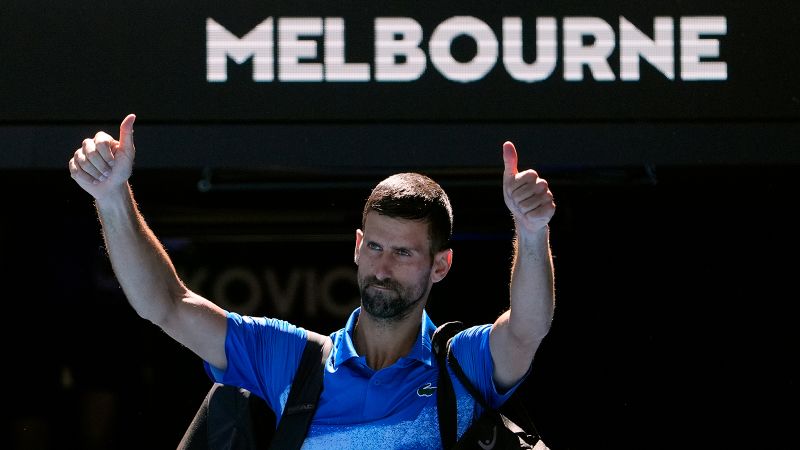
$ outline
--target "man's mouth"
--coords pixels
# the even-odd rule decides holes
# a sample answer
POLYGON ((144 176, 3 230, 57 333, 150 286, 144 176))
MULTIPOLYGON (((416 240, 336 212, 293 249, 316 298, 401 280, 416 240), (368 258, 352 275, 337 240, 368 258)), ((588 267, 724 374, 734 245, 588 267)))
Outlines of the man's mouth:
POLYGON ((373 283, 368 285, 369 288, 373 288, 375 290, 385 292, 396 292, 396 289, 392 286, 387 284, 377 283, 373 283))

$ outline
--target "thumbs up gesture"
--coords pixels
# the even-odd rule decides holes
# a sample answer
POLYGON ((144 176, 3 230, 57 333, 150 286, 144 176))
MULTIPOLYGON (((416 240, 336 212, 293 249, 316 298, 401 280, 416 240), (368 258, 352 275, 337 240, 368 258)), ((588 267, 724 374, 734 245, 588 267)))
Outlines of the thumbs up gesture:
POLYGON ((119 141, 104 132, 98 132, 93 139, 84 139, 81 148, 77 149, 68 164, 71 176, 78 184, 82 188, 98 200, 124 185, 131 175, 135 153, 133 138, 133 126, 136 116, 130 113, 120 124, 119 141))
POLYGON ((555 205, 552 193, 549 189, 547 181, 539 176, 535 170, 529 169, 522 172, 518 171, 518 155, 514 144, 508 141, 503 144, 503 159, 504 163, 503 184, 503 192, 506 205, 513 215, 518 233, 525 233, 532 234, 546 227, 555 212, 555 205))

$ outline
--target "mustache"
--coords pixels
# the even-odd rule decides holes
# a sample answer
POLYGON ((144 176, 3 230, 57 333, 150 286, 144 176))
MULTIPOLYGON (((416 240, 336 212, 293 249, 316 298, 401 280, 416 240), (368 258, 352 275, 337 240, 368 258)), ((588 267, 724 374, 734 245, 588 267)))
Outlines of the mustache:
POLYGON ((399 287, 398 283, 391 279, 379 280, 375 276, 371 276, 364 279, 364 287, 370 286, 381 287, 379 288, 389 289, 397 291, 399 287))

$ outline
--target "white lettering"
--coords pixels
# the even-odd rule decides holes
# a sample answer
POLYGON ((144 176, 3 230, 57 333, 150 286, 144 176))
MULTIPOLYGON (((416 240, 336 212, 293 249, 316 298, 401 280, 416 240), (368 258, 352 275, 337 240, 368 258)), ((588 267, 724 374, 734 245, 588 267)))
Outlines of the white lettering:
POLYGON ((370 81, 370 66, 366 63, 349 63, 345 62, 345 41, 344 37, 345 31, 344 20, 341 18, 325 18, 325 25, 324 53, 325 79, 328 81, 361 82, 370 81))
POLYGON ((322 64, 317 62, 301 62, 302 59, 313 59, 318 58, 317 41, 300 38, 305 37, 323 36, 323 25, 322 18, 280 18, 278 22, 279 80, 292 82, 299 81, 323 81, 323 71, 322 64))
MULTIPOLYGON (((373 76, 376 82, 409 82, 419 80, 426 71, 429 56, 431 64, 445 79, 460 83, 476 82, 485 78, 496 66, 502 48, 502 65, 511 79, 526 83, 540 82, 552 76, 558 64, 558 23, 556 17, 536 17, 533 39, 525 39, 523 17, 503 17, 500 25, 501 39, 499 43, 492 26, 473 16, 455 16, 446 19, 433 29, 426 47, 423 41, 426 32, 416 20, 406 17, 378 17, 374 19, 374 66, 367 62, 347 62, 346 24, 343 17, 306 17, 268 18, 240 39, 211 18, 206 21, 207 43, 207 80, 212 83, 228 81, 227 66, 231 60, 237 65, 252 60, 254 82, 269 82, 277 79, 282 82, 370 82, 373 76), (466 56, 453 50, 464 38, 475 44, 475 54, 466 56)), ((639 81, 643 60, 669 80, 675 80, 678 60, 680 63, 680 78, 687 81, 727 79, 727 63, 720 60, 720 40, 707 35, 721 36, 727 34, 727 22, 724 16, 703 16, 681 17, 678 22, 672 17, 653 17, 653 32, 651 37, 624 17, 619 16, 618 37, 613 26, 598 17, 564 17, 561 50, 564 81, 583 81, 585 76, 598 81, 615 81, 616 75, 609 60, 616 50, 619 55, 619 80, 639 81), (679 24, 679 43, 675 42, 675 23, 679 24)))
POLYGON ((635 81, 640 79, 640 59, 645 59, 669 79, 673 80, 675 75, 674 66, 674 53, 673 20, 668 17, 657 17, 654 21, 654 40, 650 39, 624 17, 620 17, 620 79, 627 81, 635 81))
POLYGON ((608 63, 608 59, 615 47, 615 37, 614 32, 610 25, 601 19, 590 17, 565 17, 564 22, 564 79, 568 81, 583 81, 583 67, 587 66, 595 79, 599 81, 615 81, 615 76, 608 63), (584 37, 594 41, 584 45, 584 37))
POLYGON ((231 33, 212 19, 207 19, 206 27, 207 39, 207 81, 212 82, 222 82, 227 81, 227 57, 232 58, 238 65, 253 57, 253 81, 272 81, 274 77, 273 66, 273 19, 269 17, 240 39, 231 33))
POLYGON ((522 19, 518 17, 505 17, 503 21, 503 61, 507 71, 516 80, 526 82, 533 82, 545 80, 552 74, 555 69, 557 61, 557 26, 555 18, 549 17, 539 17, 536 21, 536 60, 530 64, 526 63, 523 58, 523 41, 522 34, 523 28, 522 19))
POLYGON ((490 27, 479 19, 467 16, 458 16, 447 19, 436 28, 431 36, 429 47, 431 62, 445 78, 459 82, 470 82, 482 79, 495 66, 498 55, 498 42, 490 27), (477 43, 477 53, 473 59, 463 63, 452 57, 451 46, 454 39, 463 35, 471 38, 477 43))
POLYGON ((714 58, 719 56, 719 41, 715 39, 700 39, 701 35, 715 34, 722 35, 726 34, 727 30, 726 17, 681 17, 681 79, 686 80, 727 80, 727 64, 722 61, 702 61, 701 58, 705 57, 714 58))
POLYGON ((424 52, 420 47, 423 36, 423 29, 415 20, 408 18, 375 18, 375 81, 394 82, 418 80, 426 69, 427 60, 424 52))

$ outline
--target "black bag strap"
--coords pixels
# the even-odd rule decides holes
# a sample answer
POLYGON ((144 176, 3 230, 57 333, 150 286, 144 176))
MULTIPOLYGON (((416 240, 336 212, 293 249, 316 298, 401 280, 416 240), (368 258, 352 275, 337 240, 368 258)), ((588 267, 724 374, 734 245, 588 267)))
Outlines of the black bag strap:
POLYGON ((330 337, 307 330, 308 339, 292 384, 284 411, 270 445, 270 449, 300 449, 306 437, 322 391, 323 385, 324 368, 332 347, 332 342, 330 337))
MULTIPOLYGON (((493 414, 499 423, 508 420, 501 412, 491 407, 467 377, 450 348, 450 341, 454 335, 465 328, 464 323, 455 321, 446 323, 437 328, 432 337, 432 347, 436 356, 439 367, 437 398, 437 404, 440 432, 443 448, 448 449, 455 447, 457 440, 457 421, 456 403, 454 389, 447 368, 448 364, 461 383, 484 410, 484 414, 493 414)), ((540 438, 533 423, 524 406, 516 396, 512 395, 503 407, 515 413, 514 419, 523 422, 522 428, 526 435, 519 436, 533 446, 540 438)))
MULTIPOLYGON (((491 407, 487 403, 485 399, 469 380, 458 362, 455 356, 450 350, 449 342, 448 341, 447 351, 447 361, 460 382, 464 385, 470 394, 484 409, 484 414, 488 413, 497 415, 500 421, 504 421, 507 419, 502 412, 491 407)), ((531 418, 528 414, 526 409, 517 396, 512 394, 504 405, 505 408, 515 413, 514 420, 524 422, 520 428, 527 434, 520 437, 532 445, 541 439, 531 418)))
POLYGON ((455 395, 450 376, 447 370, 447 357, 450 339, 465 327, 462 322, 455 321, 445 323, 437 328, 431 337, 432 347, 439 366, 437 396, 437 412, 442 445, 444 449, 450 449, 455 445, 457 436, 457 416, 455 395))

